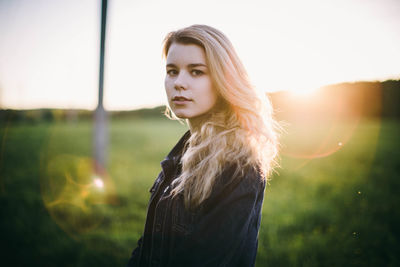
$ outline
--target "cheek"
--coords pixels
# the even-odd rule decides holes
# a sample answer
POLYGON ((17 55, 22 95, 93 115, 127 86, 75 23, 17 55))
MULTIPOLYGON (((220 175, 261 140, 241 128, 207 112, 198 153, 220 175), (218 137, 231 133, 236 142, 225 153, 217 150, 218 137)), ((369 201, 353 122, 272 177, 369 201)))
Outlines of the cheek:
POLYGON ((201 108, 201 109, 208 110, 212 109, 215 105, 218 100, 218 98, 213 88, 207 88, 209 89, 205 90, 201 93, 201 97, 198 99, 200 100, 198 103, 201 108))
POLYGON ((164 86, 167 96, 170 96, 171 92, 172 92, 171 87, 171 81, 169 79, 165 79, 164 84, 164 86))

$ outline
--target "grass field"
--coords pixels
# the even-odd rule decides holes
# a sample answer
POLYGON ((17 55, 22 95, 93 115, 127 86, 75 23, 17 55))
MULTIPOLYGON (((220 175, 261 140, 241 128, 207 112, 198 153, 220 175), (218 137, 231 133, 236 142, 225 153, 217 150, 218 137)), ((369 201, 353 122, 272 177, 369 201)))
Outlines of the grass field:
MULTIPOLYGON (((0 197, 2 266, 124 266, 143 229, 150 186, 160 170, 159 163, 186 130, 185 126, 163 119, 142 120, 138 119, 130 120, 116 120, 110 123, 109 165, 107 175, 103 179, 104 185, 93 183, 91 152, 91 123, 85 122, 3 126, 0 130, 1 143, 0 158, 0 197)), ((393 121, 364 121, 356 123, 340 122, 334 128, 320 123, 310 124, 291 124, 282 138, 281 168, 274 175, 266 190, 256 266, 400 266, 400 210, 397 206, 399 202, 400 168, 400 124, 393 121)))

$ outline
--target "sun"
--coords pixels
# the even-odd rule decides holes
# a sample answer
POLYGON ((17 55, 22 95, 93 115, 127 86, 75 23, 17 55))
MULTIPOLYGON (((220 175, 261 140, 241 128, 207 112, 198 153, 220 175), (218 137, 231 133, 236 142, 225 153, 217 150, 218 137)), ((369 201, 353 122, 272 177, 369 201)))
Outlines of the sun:
POLYGON ((317 87, 311 87, 309 88, 295 88, 287 90, 290 94, 296 97, 303 97, 305 98, 313 96, 317 93, 319 88, 317 87))

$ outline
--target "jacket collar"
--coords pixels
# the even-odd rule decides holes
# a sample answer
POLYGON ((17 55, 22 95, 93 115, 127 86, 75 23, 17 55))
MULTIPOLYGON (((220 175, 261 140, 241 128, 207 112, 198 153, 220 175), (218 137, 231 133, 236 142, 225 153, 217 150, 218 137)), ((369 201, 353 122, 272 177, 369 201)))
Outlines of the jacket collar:
POLYGON ((191 135, 190 130, 188 130, 180 139, 178 142, 161 163, 161 166, 165 174, 169 170, 173 167, 178 165, 183 154, 185 149, 185 145, 191 135))

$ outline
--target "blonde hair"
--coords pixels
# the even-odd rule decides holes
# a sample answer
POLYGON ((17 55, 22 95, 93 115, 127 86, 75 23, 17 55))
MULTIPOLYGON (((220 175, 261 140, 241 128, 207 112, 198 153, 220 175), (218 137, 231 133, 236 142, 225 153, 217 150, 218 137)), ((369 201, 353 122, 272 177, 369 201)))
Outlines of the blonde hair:
MULTIPOLYGON (((204 120, 198 129, 192 130, 191 135, 186 144, 186 150, 181 159, 182 171, 178 178, 174 181, 172 195, 183 193, 186 207, 191 206, 197 206, 210 196, 214 184, 223 170, 229 166, 236 166, 235 177, 238 173, 243 174, 250 166, 260 172, 263 179, 269 176, 274 166, 278 150, 277 125, 272 116, 272 106, 265 94, 259 95, 249 81, 247 73, 228 38, 220 31, 212 27, 204 25, 193 25, 170 33, 164 39, 163 55, 166 57, 172 43, 189 44, 195 44, 204 49, 213 87, 220 96, 217 106, 204 120)), ((172 114, 172 118, 176 118, 171 109, 167 106, 166 114, 172 114)))

